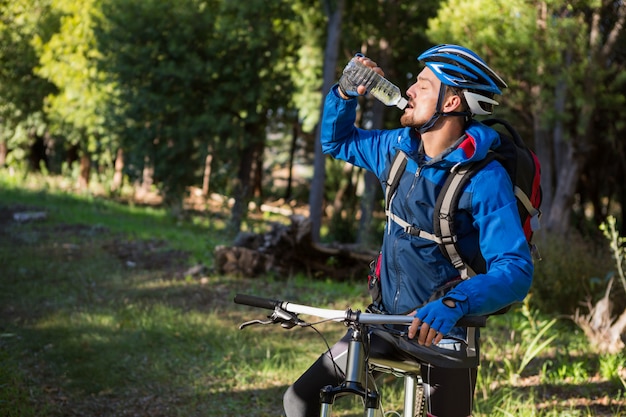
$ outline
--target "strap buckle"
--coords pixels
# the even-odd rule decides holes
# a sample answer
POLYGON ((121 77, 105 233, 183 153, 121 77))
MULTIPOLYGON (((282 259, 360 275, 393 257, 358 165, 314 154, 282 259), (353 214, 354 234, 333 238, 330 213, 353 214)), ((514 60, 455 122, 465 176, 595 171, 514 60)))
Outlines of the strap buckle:
POLYGON ((415 227, 411 225, 409 225, 404 227, 404 232, 411 235, 416 236, 420 236, 421 229, 415 227))
POLYGON ((440 243, 446 245, 455 244, 457 241, 457 237, 456 235, 453 235, 449 236, 441 236, 439 237, 440 241, 440 243))

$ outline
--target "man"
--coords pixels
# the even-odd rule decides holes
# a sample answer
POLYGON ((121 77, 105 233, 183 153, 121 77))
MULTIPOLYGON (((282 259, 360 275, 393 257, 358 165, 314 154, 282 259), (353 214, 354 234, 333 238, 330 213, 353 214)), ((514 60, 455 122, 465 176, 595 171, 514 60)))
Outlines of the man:
MULTIPOLYGON (((436 196, 453 166, 483 159, 499 142, 499 135, 492 129, 474 120, 472 116, 490 114, 497 102, 492 98, 507 85, 478 55, 466 48, 454 45, 438 45, 417 58, 426 65, 406 92, 408 104, 400 119, 402 127, 394 130, 362 130, 354 126, 357 103, 355 97, 366 92, 364 87, 351 84, 344 75, 327 96, 322 123, 322 146, 325 153, 374 172, 384 185, 395 154, 402 149, 408 156, 408 163, 391 202, 379 263, 382 298, 376 307, 388 314, 416 314, 407 334, 423 348, 434 349, 459 341, 477 347, 477 333, 454 325, 462 316, 490 314, 524 298, 530 287, 533 271, 531 256, 520 222, 510 177, 498 162, 491 162, 473 177, 463 192, 455 225, 460 249, 466 259, 484 258, 486 269, 469 279, 460 279, 459 272, 442 253, 436 242, 428 237, 433 231, 433 215, 436 196), (417 233, 407 232, 406 223, 410 224, 417 233), (443 290, 444 296, 432 297, 443 290)), ((477 367, 451 368, 426 364, 422 369, 429 415, 440 417, 465 417, 471 415, 477 367)), ((286 392, 284 402, 287 417, 319 415, 318 387, 337 384, 335 363, 344 367, 347 342, 345 338, 315 362, 286 392)), ((382 70, 370 59, 362 56, 359 60, 382 75, 382 70)), ((371 344, 376 351, 383 342, 373 336, 371 344)))

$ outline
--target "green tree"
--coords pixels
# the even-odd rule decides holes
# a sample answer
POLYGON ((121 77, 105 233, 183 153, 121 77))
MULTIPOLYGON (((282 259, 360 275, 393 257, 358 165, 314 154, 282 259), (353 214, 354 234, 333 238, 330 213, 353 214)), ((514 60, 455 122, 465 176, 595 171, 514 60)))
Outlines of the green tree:
POLYGON ((117 130, 127 155, 127 163, 137 177, 148 167, 170 206, 179 210, 187 187, 197 182, 203 173, 208 151, 212 152, 213 173, 227 172, 227 190, 236 197, 231 223, 233 231, 238 230, 247 208, 247 202, 260 184, 268 111, 288 108, 292 91, 291 74, 296 41, 293 11, 287 1, 267 3, 259 0, 244 3, 216 0, 209 2, 197 0, 169 1, 152 0, 140 1, 102 0, 102 16, 98 18, 95 30, 98 48, 101 53, 100 68, 114 87, 114 98, 107 110, 107 119, 110 127, 117 130))
MULTIPOLYGON (((340 0, 334 1, 328 0, 323 2, 324 10, 327 17, 327 24, 326 45, 324 49, 322 96, 325 96, 330 89, 336 78, 337 59, 345 0, 340 0)), ((314 159, 314 174, 311 186, 309 200, 311 224, 312 237, 314 241, 319 241, 324 201, 324 187, 326 175, 326 170, 325 157, 322 152, 320 141, 320 125, 318 124, 316 129, 314 150, 315 154, 314 159)), ((322 109, 319 110, 321 115, 322 109)))
MULTIPOLYGON (((293 10, 293 3, 289 1, 266 2, 259 0, 243 3, 224 1, 219 10, 216 28, 217 41, 212 46, 218 65, 214 72, 216 79, 216 93, 223 101, 216 107, 228 125, 228 130, 222 134, 236 143, 236 153, 239 157, 237 175, 233 190, 235 201, 229 228, 234 232, 239 230, 246 215, 248 202, 255 195, 260 196, 268 116, 289 113, 294 88, 291 76, 295 69, 296 55, 300 44, 299 21, 293 10)), ((232 161, 234 154, 230 152, 227 159, 232 161)))
POLYGON ((544 190, 543 221, 546 228, 557 233, 566 233, 570 226, 570 213, 583 168, 597 142, 596 127, 594 123, 600 112, 598 104, 604 101, 619 102, 615 95, 605 88, 623 68, 618 52, 626 14, 626 5, 619 1, 590 1, 570 2, 561 0, 545 1, 523 1, 449 0, 430 23, 429 36, 436 42, 458 42, 476 50, 508 80, 509 88, 502 100, 509 109, 509 114, 522 125, 530 126, 526 137, 533 137, 536 150, 542 164, 542 185, 544 190))
POLYGON ((103 0, 101 15, 96 16, 94 33, 99 52, 98 69, 104 73, 111 92, 105 115, 108 128, 117 134, 125 151, 125 164, 132 178, 138 178, 147 172, 153 173, 155 184, 161 188, 167 204, 177 213, 181 210, 186 187, 193 184, 202 165, 202 155, 211 136, 211 126, 214 121, 210 105, 215 90, 209 46, 215 27, 212 9, 215 5, 193 0, 177 1, 131 1, 103 0))
MULTIPOLYGON (((1 0, 0 5, 0 75, 0 167, 6 163, 7 154, 11 151, 10 161, 21 164, 29 157, 29 153, 35 143, 43 144, 47 125, 43 111, 44 97, 56 90, 53 85, 36 74, 35 69, 38 64, 38 57, 32 41, 39 36, 47 36, 54 29, 49 20, 49 6, 47 0, 1 0)), ((32 168, 39 169, 36 163, 32 168)))
POLYGON ((61 136, 66 139, 65 147, 76 149, 81 166, 78 186, 85 188, 89 181, 92 159, 105 166, 111 166, 116 145, 113 135, 104 126, 103 109, 107 102, 107 85, 102 74, 97 68, 97 61, 99 57, 92 28, 94 15, 98 13, 97 2, 93 0, 84 1, 79 3, 66 0, 51 0, 51 5, 54 15, 58 16, 59 30, 48 39, 36 38, 35 44, 40 56, 40 63, 37 74, 53 83, 59 89, 47 97, 45 110, 52 123, 51 127, 57 136, 61 136))

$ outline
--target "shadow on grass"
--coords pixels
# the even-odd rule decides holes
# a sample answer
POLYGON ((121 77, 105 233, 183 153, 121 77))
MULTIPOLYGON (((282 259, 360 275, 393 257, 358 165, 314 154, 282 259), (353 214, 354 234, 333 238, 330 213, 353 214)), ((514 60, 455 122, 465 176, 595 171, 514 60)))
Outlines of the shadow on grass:
MULTIPOLYGON (((204 286, 198 278, 187 278, 180 274, 186 252, 171 250, 154 236, 175 236, 177 240, 206 239, 202 230, 194 234, 178 233, 177 226, 160 219, 160 215, 140 213, 103 202, 85 201, 69 197, 17 192, 12 196, 1 190, 4 207, 43 208, 52 214, 43 223, 17 224, 10 218, 11 208, 0 212, 7 215, 0 219, 0 347, 0 366, 6 370, 0 385, 8 393, 12 387, 32 410, 19 415, 56 416, 247 416, 260 417, 281 415, 284 379, 263 381, 262 366, 281 368, 283 360, 301 354, 296 350, 306 343, 284 343, 262 331, 238 332, 236 327, 241 317, 232 305, 232 292, 250 285, 250 281, 219 281, 208 278, 204 286)), ((610 402, 612 398, 623 401, 621 385, 592 381, 584 384, 539 384, 506 388, 517 396, 533 398, 538 407, 549 409, 555 404, 562 404, 565 409, 594 410, 594 415, 617 415, 623 408, 610 402)), ((0 393, 0 415, 12 415, 1 408, 5 403, 0 393)), ((490 395, 502 397, 508 393, 495 391, 490 395)), ((593 355, 588 358, 597 366, 598 360, 593 355)))

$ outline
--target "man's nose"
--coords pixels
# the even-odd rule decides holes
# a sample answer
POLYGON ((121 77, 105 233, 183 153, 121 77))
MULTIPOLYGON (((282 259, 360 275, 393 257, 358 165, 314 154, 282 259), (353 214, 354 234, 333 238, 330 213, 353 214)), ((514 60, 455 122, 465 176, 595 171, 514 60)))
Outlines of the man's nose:
POLYGON ((405 94, 410 98, 414 98, 414 96, 412 92, 414 90, 415 84, 413 84, 407 89, 405 94))

